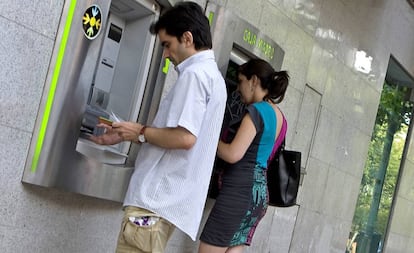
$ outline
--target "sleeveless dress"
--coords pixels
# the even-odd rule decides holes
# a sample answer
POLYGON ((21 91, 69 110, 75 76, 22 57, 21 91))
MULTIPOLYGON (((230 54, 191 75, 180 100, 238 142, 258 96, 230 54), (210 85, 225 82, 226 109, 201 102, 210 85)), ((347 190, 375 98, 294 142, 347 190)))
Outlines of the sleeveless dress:
MULTIPOLYGON (((252 143, 241 160, 234 164, 224 163, 223 168, 218 196, 201 235, 200 240, 209 244, 221 247, 229 247, 239 245, 250 245, 257 225, 266 212, 268 199, 266 176, 267 162, 273 147, 275 140, 277 121, 276 115, 271 105, 264 101, 249 105, 246 109, 246 113, 250 115, 256 128, 256 135, 252 143)), ((235 124, 231 124, 222 137, 224 142, 231 142, 235 135, 240 124, 240 120, 235 124)))

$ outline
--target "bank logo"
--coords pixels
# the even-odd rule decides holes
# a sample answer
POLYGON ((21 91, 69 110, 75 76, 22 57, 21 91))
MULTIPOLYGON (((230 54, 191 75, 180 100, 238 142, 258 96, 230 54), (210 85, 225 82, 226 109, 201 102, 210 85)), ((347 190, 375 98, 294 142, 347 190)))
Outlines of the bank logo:
POLYGON ((83 16, 83 30, 86 37, 91 40, 95 39, 98 36, 101 29, 101 12, 100 7, 96 5, 91 5, 85 12, 83 16))

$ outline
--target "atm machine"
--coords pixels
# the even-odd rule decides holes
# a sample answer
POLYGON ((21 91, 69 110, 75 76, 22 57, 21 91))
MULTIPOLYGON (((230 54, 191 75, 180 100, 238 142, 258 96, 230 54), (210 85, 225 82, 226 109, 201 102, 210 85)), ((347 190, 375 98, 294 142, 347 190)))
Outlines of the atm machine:
POLYGON ((227 106, 224 121, 224 127, 230 121, 238 118, 244 111, 244 105, 240 102, 240 98, 236 90, 238 81, 237 74, 237 70, 240 65, 253 58, 260 58, 269 62, 277 72, 281 68, 284 56, 284 52, 280 46, 269 37, 261 32, 260 30, 222 6, 212 3, 208 3, 205 14, 209 17, 212 28, 213 46, 219 68, 225 78, 227 87, 228 97, 227 106))
POLYGON ((160 12, 160 7, 155 0, 112 0, 80 1, 72 0, 65 2, 62 18, 42 100, 22 180, 25 183, 49 187, 54 187, 95 197, 117 201, 122 201, 132 172, 138 145, 127 142, 111 146, 100 146, 88 140, 89 135, 102 133, 103 129, 96 128, 99 116, 114 121, 121 120, 146 122, 148 113, 157 101, 157 85, 163 83, 161 47, 156 47, 156 36, 149 32, 150 24, 157 20, 160 12))
MULTIPOLYGON (((102 129, 96 127, 100 117, 113 121, 137 121, 145 124, 150 122, 161 98, 168 69, 168 61, 162 60, 162 48, 157 41, 155 36, 149 32, 150 24, 158 19, 161 6, 154 0, 104 0, 86 1, 73 0, 65 2, 62 18, 52 58, 28 156, 21 182, 47 187, 53 187, 94 197, 122 202, 124 197, 132 171, 139 145, 126 142, 110 146, 100 146, 88 140, 89 135, 101 134, 102 129)), ((281 66, 284 53, 280 47, 256 28, 219 5, 208 2, 205 11, 212 27, 213 47, 220 70, 225 77, 229 95, 225 121, 237 117, 243 108, 235 91, 237 79, 236 73, 238 66, 250 58, 257 57, 267 60, 278 70, 281 66)))

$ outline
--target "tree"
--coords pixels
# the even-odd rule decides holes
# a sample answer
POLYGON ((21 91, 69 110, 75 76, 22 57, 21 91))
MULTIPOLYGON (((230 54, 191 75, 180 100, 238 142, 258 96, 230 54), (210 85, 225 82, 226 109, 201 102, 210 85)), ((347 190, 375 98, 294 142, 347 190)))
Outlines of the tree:
POLYGON ((363 252, 370 252, 370 242, 374 232, 384 235, 388 221, 390 209, 393 197, 403 149, 408 126, 410 122, 412 109, 412 104, 407 98, 411 91, 408 87, 398 86, 385 82, 381 98, 367 159, 360 188, 360 194, 358 198, 357 207, 355 211, 352 229, 354 231, 363 231, 365 239, 361 239, 361 245, 357 248, 362 248, 363 252), (395 134, 403 132, 398 135, 395 134))

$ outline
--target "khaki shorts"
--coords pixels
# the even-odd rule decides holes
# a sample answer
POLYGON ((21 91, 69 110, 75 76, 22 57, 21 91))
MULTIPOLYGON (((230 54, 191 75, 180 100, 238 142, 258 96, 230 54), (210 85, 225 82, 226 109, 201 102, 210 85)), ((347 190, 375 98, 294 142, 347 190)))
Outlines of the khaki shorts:
POLYGON ((126 207, 117 244, 116 253, 163 253, 168 240, 175 228, 171 223, 166 220, 147 210, 136 207, 130 206, 126 207), (154 224, 137 225, 137 224, 131 221, 130 217, 150 217, 155 220, 154 224))

